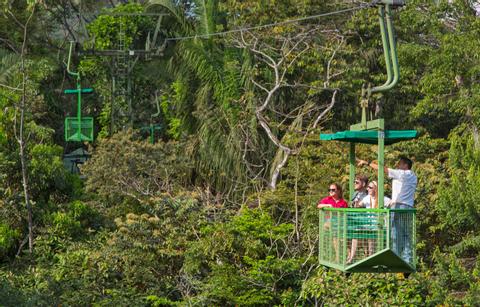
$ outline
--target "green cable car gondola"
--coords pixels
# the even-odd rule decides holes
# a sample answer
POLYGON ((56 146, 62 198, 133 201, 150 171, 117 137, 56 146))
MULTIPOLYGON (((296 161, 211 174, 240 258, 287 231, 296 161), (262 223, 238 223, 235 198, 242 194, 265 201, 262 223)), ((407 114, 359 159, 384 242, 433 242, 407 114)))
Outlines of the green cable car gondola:
POLYGON ((350 126, 350 130, 338 132, 331 134, 321 134, 320 139, 324 141, 341 141, 350 143, 350 169, 349 184, 350 198, 353 198, 355 173, 355 143, 378 144, 378 209, 342 208, 321 208, 319 216, 319 260, 320 264, 347 272, 401 272, 408 273, 416 271, 415 256, 415 209, 389 209, 384 207, 384 146, 405 140, 413 139, 418 135, 416 130, 385 130, 385 122, 383 118, 367 121, 367 110, 370 94, 389 90, 396 84, 399 78, 399 68, 391 15, 391 5, 404 5, 403 0, 380 0, 379 5, 379 20, 387 72, 387 81, 382 85, 375 88, 363 88, 361 101, 362 113, 362 119, 360 123, 350 126), (368 242, 368 250, 357 253, 357 257, 349 261, 347 254, 352 240, 368 242), (398 253, 396 240, 409 240, 401 244, 407 244, 412 247, 410 255, 405 256, 398 253), (408 235, 401 238, 394 234, 399 224, 408 235))
POLYGON ((154 118, 156 118, 160 116, 161 112, 159 100, 159 99, 156 92, 155 94, 156 98, 155 99, 156 104, 157 112, 151 115, 150 118, 150 124, 147 126, 141 127, 140 131, 144 131, 148 133, 149 139, 150 144, 155 144, 155 137, 156 131, 161 131, 163 128, 161 124, 155 124, 154 122, 154 118))
POLYGON ((72 142, 93 141, 94 137, 94 124, 93 117, 82 117, 81 106, 82 94, 91 93, 94 91, 90 88, 82 88, 81 85, 80 73, 71 71, 70 66, 73 46, 74 42, 70 42, 70 46, 67 67, 67 72, 76 78, 76 89, 67 89, 63 92, 66 94, 77 94, 77 115, 74 117, 65 117, 65 141, 72 142))

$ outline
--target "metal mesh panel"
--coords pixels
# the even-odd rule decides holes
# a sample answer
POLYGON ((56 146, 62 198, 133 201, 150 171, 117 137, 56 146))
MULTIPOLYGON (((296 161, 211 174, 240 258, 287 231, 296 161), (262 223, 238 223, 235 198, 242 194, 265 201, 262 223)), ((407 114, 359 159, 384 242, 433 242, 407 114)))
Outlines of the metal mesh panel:
POLYGON ((342 266, 346 261, 346 256, 347 240, 346 235, 348 226, 347 225, 347 217, 346 212, 336 211, 324 211, 322 210, 320 214, 320 241, 319 256, 322 261, 329 263, 335 266, 342 266))
MULTIPOLYGON (((375 265, 375 258, 390 250, 394 252, 414 269, 415 249, 415 210, 363 209, 353 209, 327 208, 320 211, 319 230, 319 259, 321 264, 347 271, 351 268, 369 261, 370 271, 375 265)), ((389 257, 383 257, 382 261, 387 261, 389 257)), ((386 268, 384 262, 380 266, 386 268)))
POLYGON ((415 267, 415 256, 416 258, 415 248, 416 242, 415 211, 411 209, 391 209, 389 214, 390 214, 391 233, 390 236, 390 247, 392 251, 413 267, 415 267))
POLYGON ((383 211, 372 211, 365 209, 361 211, 346 212, 349 226, 348 228, 347 237, 350 241, 349 249, 349 253, 346 264, 348 265, 356 263, 385 249, 387 245, 388 219, 387 213, 383 211))
POLYGON ((74 117, 67 117, 65 120, 65 141, 93 141, 93 135, 94 131, 93 118, 91 117, 82 117, 80 123, 80 132, 79 129, 79 123, 78 118, 74 117))

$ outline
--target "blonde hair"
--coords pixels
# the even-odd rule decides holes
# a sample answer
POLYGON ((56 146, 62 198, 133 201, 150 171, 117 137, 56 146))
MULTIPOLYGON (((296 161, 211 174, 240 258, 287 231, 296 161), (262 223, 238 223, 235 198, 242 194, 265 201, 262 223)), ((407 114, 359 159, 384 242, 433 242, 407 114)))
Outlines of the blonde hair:
POLYGON ((375 195, 375 200, 373 204, 372 202, 372 197, 370 194, 370 202, 373 210, 374 209, 378 209, 378 185, 376 181, 371 181, 370 183, 374 185, 375 189, 374 187, 375 195))

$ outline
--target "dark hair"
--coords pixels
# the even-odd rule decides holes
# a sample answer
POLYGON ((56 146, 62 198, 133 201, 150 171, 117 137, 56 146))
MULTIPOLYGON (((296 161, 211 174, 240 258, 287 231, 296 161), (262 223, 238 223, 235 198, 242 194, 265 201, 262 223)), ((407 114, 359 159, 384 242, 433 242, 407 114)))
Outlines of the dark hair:
POLYGON ((407 164, 408 168, 408 169, 412 169, 413 163, 413 161, 408 158, 404 156, 402 156, 398 159, 401 159, 399 160, 407 164))
POLYGON ((364 182, 365 185, 367 185, 369 181, 368 177, 366 175, 360 174, 356 176, 355 179, 357 179, 363 182, 364 182))
POLYGON ((341 199, 343 199, 343 189, 341 185, 337 183, 332 183, 329 185, 334 185, 336 188, 341 199))

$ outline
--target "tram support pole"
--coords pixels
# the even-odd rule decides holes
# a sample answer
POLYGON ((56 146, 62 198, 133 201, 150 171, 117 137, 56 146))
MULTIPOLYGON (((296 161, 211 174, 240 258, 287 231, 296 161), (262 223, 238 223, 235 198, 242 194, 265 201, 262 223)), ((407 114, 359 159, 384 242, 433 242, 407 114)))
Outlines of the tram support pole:
POLYGON ((77 97, 77 121, 78 127, 77 134, 78 132, 78 137, 81 138, 82 129, 81 131, 82 125, 81 106, 81 90, 82 90, 80 81, 80 77, 78 77, 77 82, 77 92, 78 90, 77 97))
POLYGON ((355 148, 355 144, 356 143, 352 142, 350 143, 349 162, 349 193, 350 201, 353 197, 354 193, 354 189, 355 171, 356 173, 355 165, 356 159, 355 148))
POLYGON ((384 178, 385 174, 384 167, 384 144, 385 134, 384 119, 380 117, 379 122, 378 133, 378 196, 377 194, 378 200, 378 208, 383 210, 384 206, 384 178))

